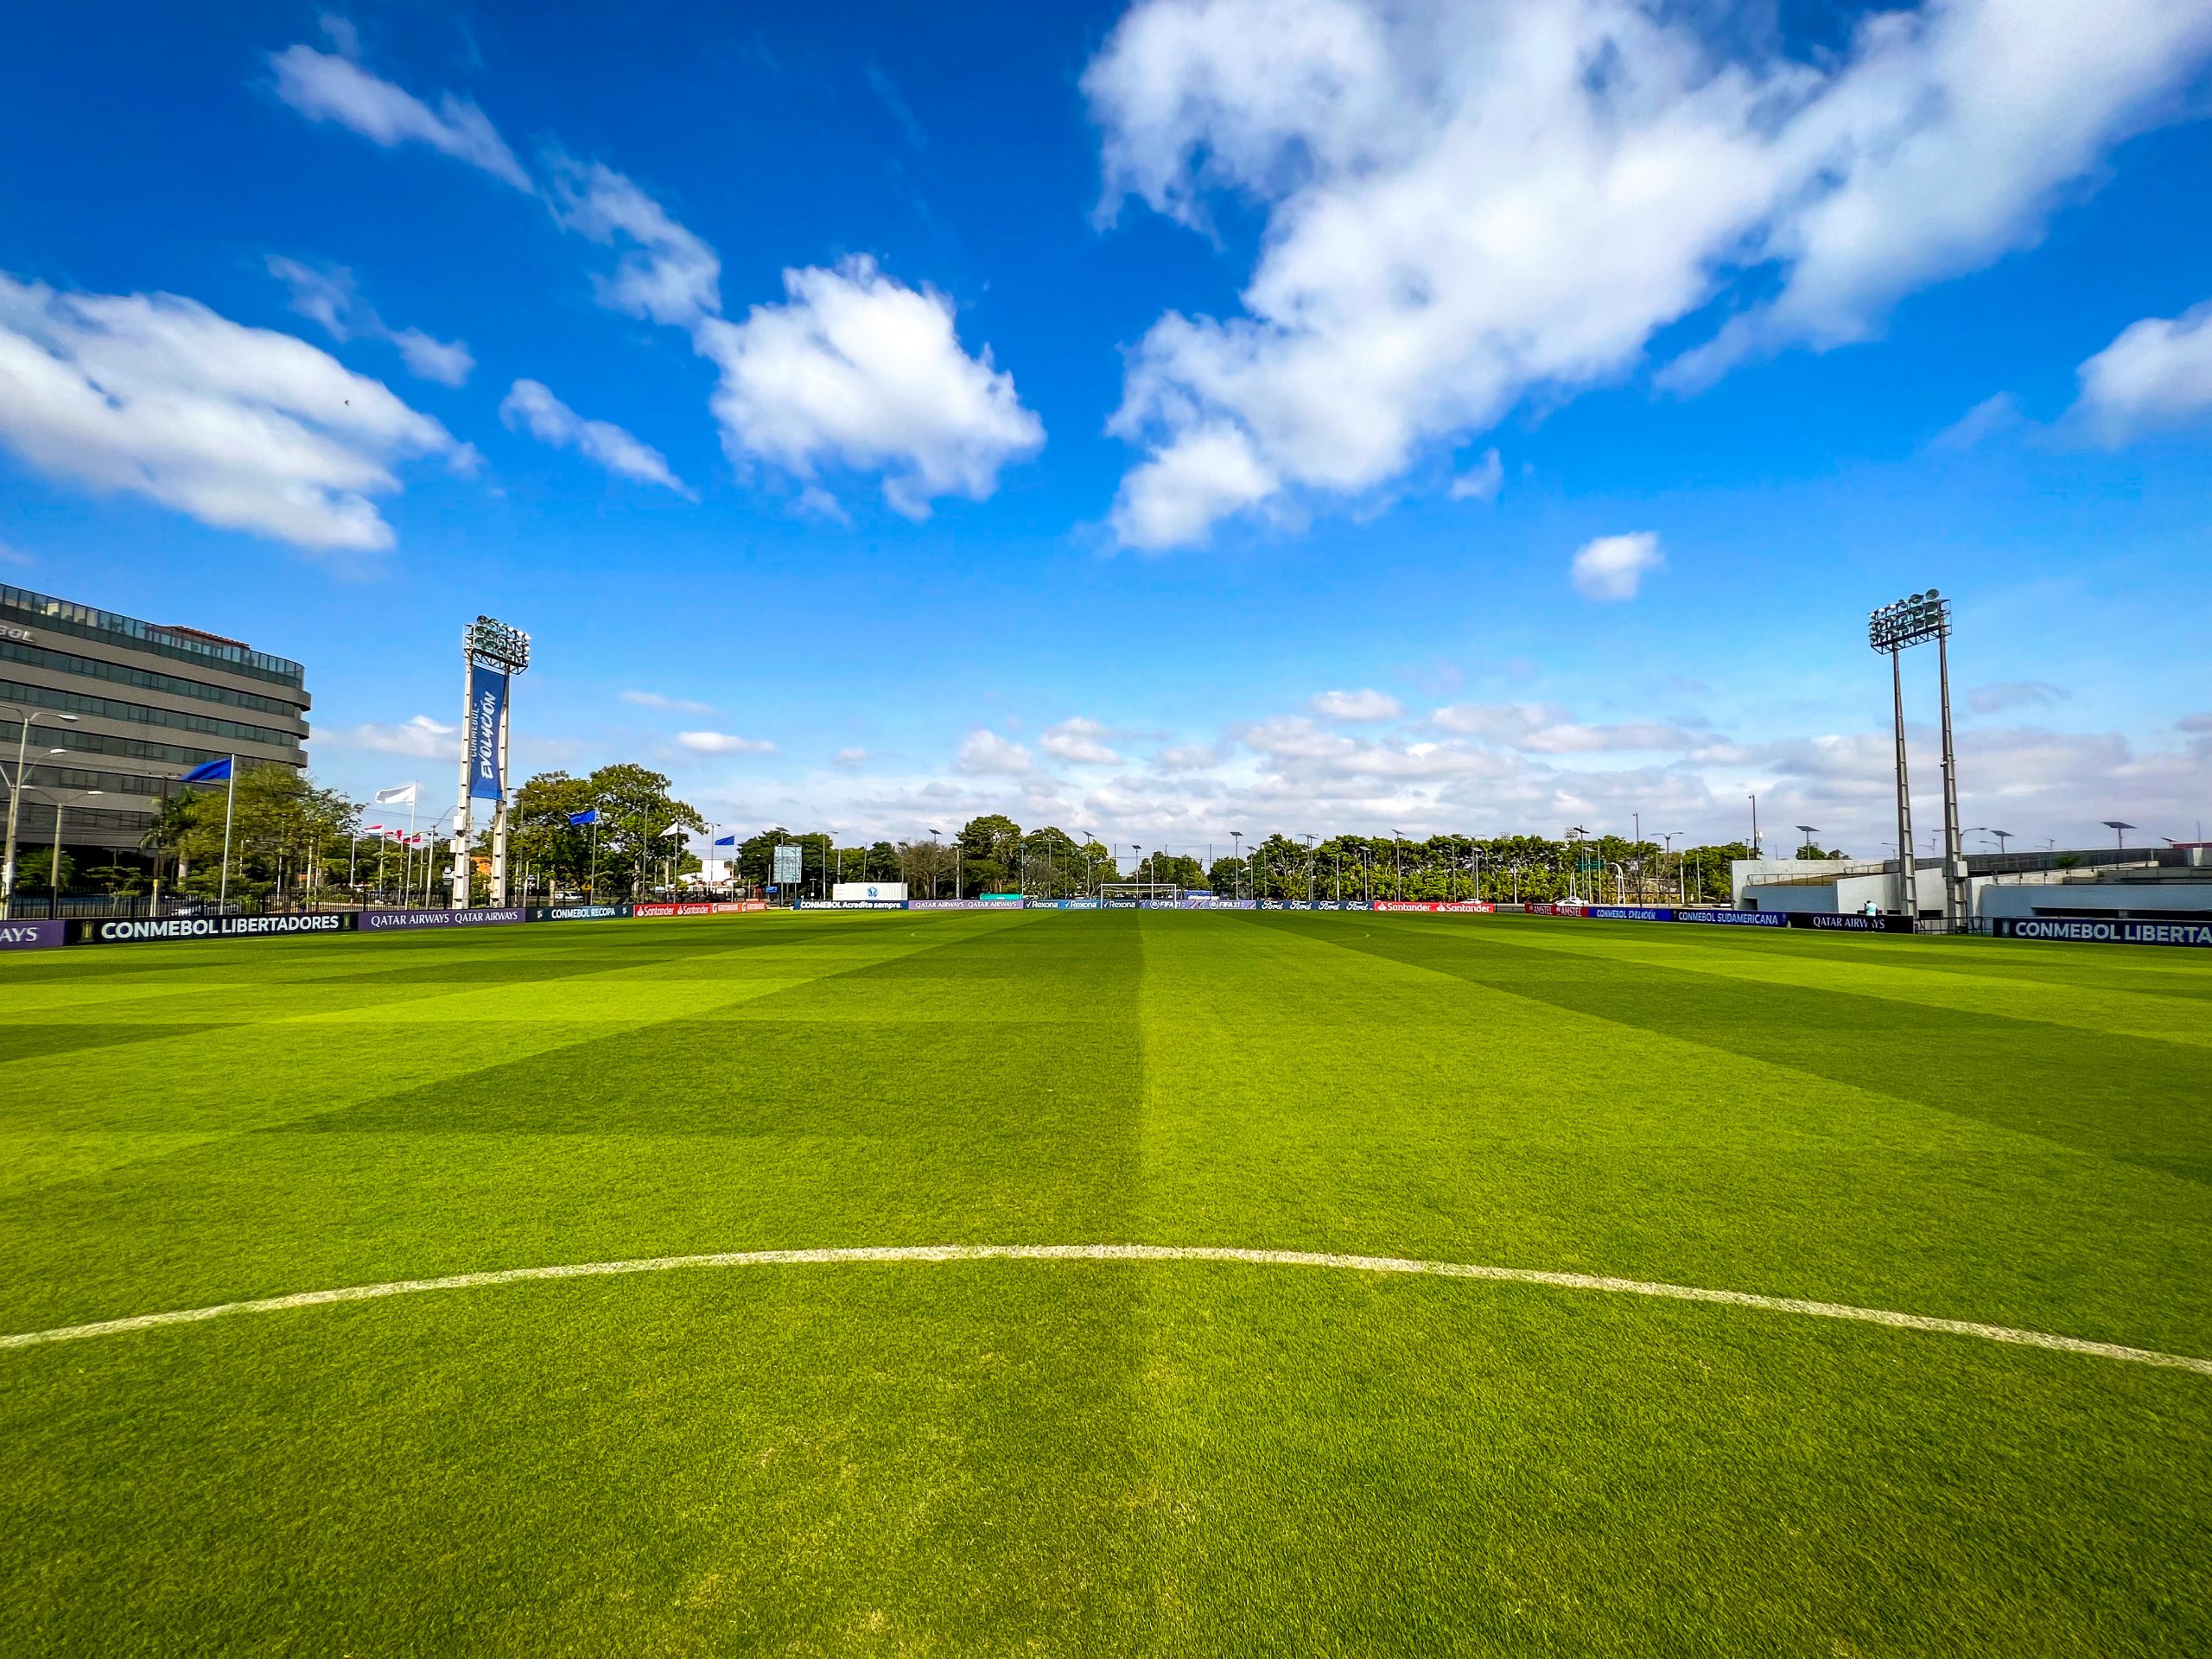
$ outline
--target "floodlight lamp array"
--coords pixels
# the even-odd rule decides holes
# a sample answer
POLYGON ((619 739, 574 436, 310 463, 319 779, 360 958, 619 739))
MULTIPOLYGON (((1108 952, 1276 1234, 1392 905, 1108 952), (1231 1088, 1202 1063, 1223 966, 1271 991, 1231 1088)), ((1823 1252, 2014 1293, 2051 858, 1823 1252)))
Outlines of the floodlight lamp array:
POLYGON ((1870 613, 1869 645, 1876 651, 1894 652, 1932 639, 1947 638, 1949 632, 1949 601, 1933 588, 1870 613))
POLYGON ((464 645, 474 657, 505 667, 511 672, 521 672, 528 668, 530 658, 530 637, 526 632, 487 616, 480 615, 464 632, 464 645))

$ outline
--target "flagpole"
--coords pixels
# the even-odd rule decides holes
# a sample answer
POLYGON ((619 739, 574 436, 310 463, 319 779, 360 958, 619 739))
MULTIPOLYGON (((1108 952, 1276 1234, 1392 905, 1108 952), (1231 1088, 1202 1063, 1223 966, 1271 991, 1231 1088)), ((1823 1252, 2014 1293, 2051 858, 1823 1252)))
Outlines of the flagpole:
POLYGON ((230 870, 232 841, 238 761, 237 756, 233 753, 228 760, 226 827, 222 867, 219 886, 219 913, 227 903, 227 884, 230 870))

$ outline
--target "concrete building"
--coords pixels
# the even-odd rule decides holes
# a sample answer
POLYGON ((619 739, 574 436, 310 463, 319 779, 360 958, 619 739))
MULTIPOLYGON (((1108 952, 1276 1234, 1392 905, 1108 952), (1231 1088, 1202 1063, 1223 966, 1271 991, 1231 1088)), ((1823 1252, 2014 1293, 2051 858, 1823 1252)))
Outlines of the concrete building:
MULTIPOLYGON (((2075 917, 2153 921, 2201 920, 2212 914, 2212 843, 2176 843, 2164 848, 2102 849, 1967 855, 1970 916, 1984 921, 2000 917, 2075 917)), ((1738 861, 1731 867, 1735 904, 1745 909, 1832 914, 1860 911, 1871 903, 1878 913, 1894 913, 1897 908, 1897 861, 1738 861)), ((1942 861, 1929 855, 1914 861, 1916 906, 1923 923, 1941 920, 1942 861)))
POLYGON ((153 624, 0 583, 0 766, 12 779, 19 741, 27 753, 26 779, 17 825, 19 860, 53 845, 58 806, 66 853, 81 871, 114 864, 146 865, 141 841, 154 823, 163 786, 201 762, 236 754, 243 769, 270 764, 304 768, 309 702, 301 664, 194 628, 153 624), (24 715, 34 717, 25 741, 24 715))

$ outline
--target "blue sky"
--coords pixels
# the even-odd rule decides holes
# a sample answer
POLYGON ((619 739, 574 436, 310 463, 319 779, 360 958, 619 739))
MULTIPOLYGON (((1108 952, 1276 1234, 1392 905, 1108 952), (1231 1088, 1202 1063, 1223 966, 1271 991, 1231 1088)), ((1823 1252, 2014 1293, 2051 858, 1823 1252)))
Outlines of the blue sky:
MULTIPOLYGON (((531 630, 538 655, 515 705, 524 767, 651 760, 717 822, 904 836, 990 809, 1148 845, 1200 846, 1230 831, 1629 829, 1713 839, 1803 822, 1856 852, 1879 853, 1888 815, 1888 676, 1863 641, 1868 608, 1934 582, 1952 594, 1966 822, 2089 843, 2112 816, 2180 838, 2212 814, 2212 698, 2202 640, 2212 376, 2210 3, 1700 7, 1144 0, 1131 7, 130 7, 13 16, 0 84, 0 580, 237 636, 308 664, 320 775, 360 792, 414 777, 449 795, 459 627, 481 610, 531 630)), ((1916 728, 1923 823, 1934 822, 1935 746, 1916 728)), ((1915 719, 1933 719, 1933 663, 1911 660, 1915 719)))

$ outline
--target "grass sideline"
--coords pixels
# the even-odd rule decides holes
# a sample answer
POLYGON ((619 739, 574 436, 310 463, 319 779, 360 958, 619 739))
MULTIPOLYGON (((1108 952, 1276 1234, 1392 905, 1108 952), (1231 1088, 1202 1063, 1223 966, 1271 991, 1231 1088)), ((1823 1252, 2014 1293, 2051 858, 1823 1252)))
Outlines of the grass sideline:
MULTIPOLYGON (((544 1281, 310 1308, 0 1352, 0 1590, 20 1651, 106 1652, 1219 1651, 2195 1653, 2212 1645, 2212 1379, 1965 1338, 1537 1286, 1201 1262, 993 1261, 810 1266, 544 1281)), ((655 1255, 889 1245, 1149 1243, 1388 1255, 1621 1277, 1858 1305, 2212 1357, 2212 965, 2187 952, 1344 912, 840 912, 370 938, 88 948, 1 963, 0 1332, 395 1280, 655 1255)))

